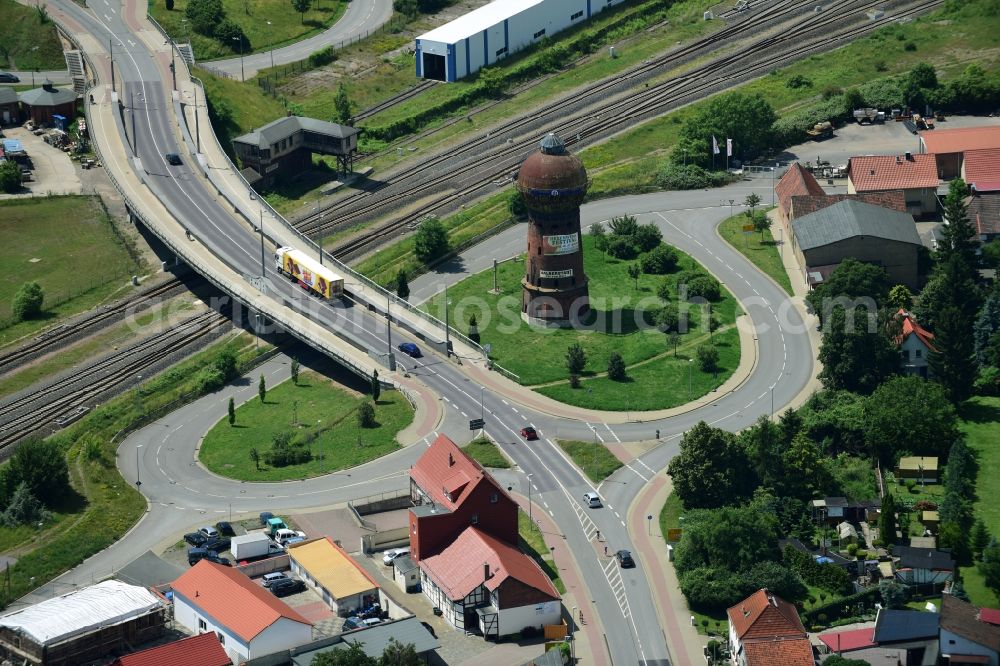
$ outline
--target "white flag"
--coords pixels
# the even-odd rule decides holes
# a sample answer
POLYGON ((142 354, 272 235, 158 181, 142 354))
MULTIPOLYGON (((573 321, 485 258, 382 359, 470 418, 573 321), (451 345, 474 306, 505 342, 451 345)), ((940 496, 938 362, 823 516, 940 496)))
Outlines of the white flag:
POLYGON ((726 139, 727 149, 727 157, 731 157, 733 153, 732 152, 732 146, 733 146, 731 137, 726 139))
POLYGON ((715 136, 713 134, 712 136, 712 149, 713 155, 715 155, 720 154, 720 150, 715 136))

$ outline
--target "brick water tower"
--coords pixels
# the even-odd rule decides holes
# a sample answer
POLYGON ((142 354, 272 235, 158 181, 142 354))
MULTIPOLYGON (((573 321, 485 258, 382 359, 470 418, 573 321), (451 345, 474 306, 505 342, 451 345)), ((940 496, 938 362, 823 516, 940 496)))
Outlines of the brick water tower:
POLYGON ((580 207, 588 187, 587 173, 580 159, 568 152, 561 139, 554 134, 549 134, 540 141, 540 150, 532 154, 521 165, 516 185, 528 209, 529 220, 525 274, 522 280, 523 293, 522 318, 531 324, 569 326, 583 318, 589 311, 588 280, 584 272, 580 218, 580 207))

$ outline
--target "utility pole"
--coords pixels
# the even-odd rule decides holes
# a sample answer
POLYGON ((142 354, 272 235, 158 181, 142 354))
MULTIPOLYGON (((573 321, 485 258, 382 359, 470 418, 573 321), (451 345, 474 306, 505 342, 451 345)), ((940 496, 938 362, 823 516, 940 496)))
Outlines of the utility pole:
POLYGON ((391 318, 390 314, 391 300, 391 295, 387 293, 387 307, 386 312, 387 334, 388 355, 391 358, 393 350, 391 339, 391 318))
POLYGON ((199 121, 198 108, 197 93, 198 87, 196 84, 194 87, 194 99, 195 113, 196 135, 196 149, 197 153, 200 153, 200 128, 199 121))

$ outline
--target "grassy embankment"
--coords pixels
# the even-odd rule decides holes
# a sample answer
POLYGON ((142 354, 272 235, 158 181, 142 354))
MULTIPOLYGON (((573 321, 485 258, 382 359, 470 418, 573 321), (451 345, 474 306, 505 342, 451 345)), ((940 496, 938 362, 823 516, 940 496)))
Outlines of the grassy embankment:
POLYGON ((742 227, 750 221, 745 215, 737 215, 723 221, 718 228, 720 236, 741 253, 753 264, 764 273, 773 279, 789 296, 793 295, 791 284, 784 265, 782 251, 791 253, 791 248, 785 250, 776 244, 771 230, 766 230, 761 234, 757 232, 744 233, 742 227))
POLYGON ((251 482, 275 482, 313 477, 356 466, 397 450, 396 434, 412 422, 413 409, 403 395, 394 391, 383 391, 375 409, 377 428, 360 428, 357 419, 357 409, 370 397, 347 389, 318 373, 303 371, 297 385, 288 380, 268 390, 263 404, 256 396, 236 409, 236 422, 232 427, 225 416, 206 435, 199 450, 199 460, 211 471, 222 476, 251 482), (307 463, 272 468, 262 459, 277 434, 285 432, 314 438, 309 446, 313 456, 307 463), (256 448, 261 457, 259 470, 250 457, 251 448, 256 448))
MULTIPOLYGON (((288 0, 221 0, 225 16, 239 25, 248 40, 250 47, 244 54, 268 51, 301 40, 328 28, 342 16, 346 8, 346 3, 339 0, 314 0, 309 10, 302 16, 292 8, 288 0)), ((214 38, 191 31, 190 21, 184 21, 189 0, 176 0, 173 11, 167 11, 163 2, 150 0, 148 12, 179 43, 190 42, 198 60, 238 57, 240 52, 238 43, 225 44, 214 38)))
POLYGON ((119 439, 113 439, 124 428, 143 422, 194 398, 200 370, 213 364, 223 348, 230 347, 237 351, 239 365, 244 366, 266 350, 266 346, 256 350, 251 336, 241 334, 217 343, 182 363, 143 384, 139 389, 102 404, 82 419, 54 437, 67 453, 71 480, 75 494, 67 503, 60 521, 37 529, 26 527, 6 532, 2 552, 17 557, 17 563, 10 568, 10 592, 0 592, 0 602, 4 605, 70 569, 121 538, 143 514, 147 503, 130 482, 121 476, 115 464, 119 439))
MULTIPOLYGON (((977 397, 970 400, 960 411, 962 419, 960 427, 978 458, 979 470, 976 489, 978 498, 974 508, 976 518, 983 520, 990 534, 1000 538, 1000 504, 995 500, 1000 494, 1000 428, 1000 397, 977 397)), ((976 566, 962 568, 961 573, 965 589, 971 600, 976 606, 996 608, 1000 605, 1000 597, 985 586, 984 580, 976 566)))
POLYGON ((93 308, 109 298, 122 296, 131 289, 129 278, 139 267, 136 249, 119 235, 96 197, 80 196, 60 196, 0 201, 0 235, 4 240, 0 249, 0 346, 30 335, 64 318, 93 308), (45 293, 42 315, 38 318, 16 323, 12 322, 12 305, 15 294, 24 282, 37 281, 45 293))
POLYGON ((464 452, 477 461, 480 465, 490 468, 505 469, 510 468, 510 463, 502 453, 494 442, 485 438, 480 438, 473 441, 463 447, 464 452))
POLYGON ((609 451, 605 445, 597 441, 588 442, 580 441, 569 441, 557 440, 558 444, 574 463, 578 467, 583 471, 592 482, 599 483, 623 466, 622 462, 609 451))
POLYGON ((518 527, 520 539, 520 549, 535 560, 550 579, 561 594, 566 592, 565 585, 560 577, 551 552, 546 544, 541 530, 537 524, 531 522, 527 513, 523 510, 518 511, 518 527))
POLYGON ((0 0, 0 43, 3 47, 0 51, 0 70, 20 70, 21 83, 31 83, 31 70, 66 70, 66 65, 62 48, 55 25, 47 15, 32 7, 25 6, 13 0, 0 0))
MULTIPOLYGON (((705 313, 698 307, 690 306, 688 332, 680 335, 676 357, 667 336, 653 328, 641 326, 644 310, 652 312, 662 306, 655 293, 663 278, 676 284, 677 272, 666 276, 641 275, 637 287, 626 271, 633 262, 606 257, 594 248, 592 237, 584 236, 585 269, 589 279, 590 299, 597 330, 555 329, 540 330, 521 321, 519 314, 523 262, 517 260, 501 264, 498 269, 499 294, 490 293, 493 285, 492 271, 483 272, 449 288, 450 320, 461 330, 466 329, 470 313, 476 313, 482 342, 492 344, 491 359, 520 377, 521 383, 561 402, 590 408, 639 411, 674 407, 712 390, 726 380, 740 363, 739 337, 733 322, 739 309, 732 296, 723 289, 723 298, 711 308, 721 327, 711 337, 721 356, 716 372, 704 372, 692 361, 697 347, 708 342, 711 334, 701 325, 705 313), (578 341, 587 353, 587 363, 579 390, 569 387, 565 359, 566 348, 578 341), (620 382, 606 378, 607 362, 613 351, 621 354, 628 368, 628 381, 620 382)), ((443 320, 443 295, 430 300, 422 307, 443 320)), ((697 268, 699 264, 680 251, 679 271, 697 268)))

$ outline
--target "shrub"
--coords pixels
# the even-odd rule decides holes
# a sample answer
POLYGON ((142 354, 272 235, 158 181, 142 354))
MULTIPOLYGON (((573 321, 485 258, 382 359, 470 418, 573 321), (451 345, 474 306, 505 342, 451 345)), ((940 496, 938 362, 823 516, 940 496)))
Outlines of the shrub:
POLYGON ((723 172, 710 172, 695 164, 678 164, 672 161, 666 161, 660 169, 656 177, 656 184, 663 189, 672 190, 683 190, 700 189, 720 186, 728 181, 728 176, 723 172))
POLYGON ((665 245, 660 245, 640 258, 640 265, 643 272, 649 274, 657 274, 659 275, 669 273, 676 269, 678 262, 678 256, 676 252, 672 247, 665 245))
POLYGON ((202 35, 211 36, 215 33, 215 28, 224 20, 224 11, 221 0, 191 0, 186 8, 185 13, 191 24, 192 29, 202 35))
POLYGON ((436 218, 432 218, 421 223, 415 237, 414 250, 417 257, 422 263, 429 263, 447 254, 450 248, 446 230, 441 221, 436 218))
POLYGON ((371 403, 366 401, 359 406, 357 413, 358 425, 362 428, 372 428, 377 426, 374 408, 371 403))
POLYGON ((175 5, 174 0, 165 0, 165 7, 167 11, 173 11, 175 5))
POLYGON ((12 528, 23 524, 45 522, 51 519, 52 515, 32 493, 25 482, 21 482, 15 490, 7 506, 0 515, 0 522, 3 526, 12 528))
POLYGON ((795 74, 786 81, 786 87, 792 89, 797 89, 807 87, 811 87, 813 84, 811 80, 800 74, 795 74))
POLYGON ((21 188, 22 177, 21 171, 17 163, 12 160, 6 160, 0 163, 0 191, 7 193, 17 193, 21 188))
POLYGON ((636 248, 630 237, 616 235, 612 235, 608 237, 606 244, 606 252, 611 256, 620 259, 627 260, 636 257, 636 248))
POLYGON ((311 66, 318 67, 329 64, 337 60, 337 55, 332 46, 328 46, 311 54, 308 59, 311 66))
POLYGON ((204 368, 198 373, 196 380, 196 389, 199 393, 204 394, 210 393, 221 389, 225 384, 226 378, 222 371, 216 366, 212 365, 204 368))
POLYGON ((695 298, 702 298, 709 301, 716 301, 720 299, 721 295, 721 287, 718 281, 711 276, 701 275, 692 279, 686 283, 687 293, 688 300, 695 298))
POLYGON ((662 243, 662 234, 658 227, 652 223, 641 225, 636 229, 632 236, 634 242, 640 251, 647 252, 656 248, 662 243))
POLYGON ((281 467, 308 462, 312 456, 308 448, 302 442, 293 442, 290 432, 283 432, 275 436, 270 449, 266 451, 263 457, 266 463, 274 467, 281 467))
POLYGON ((617 352, 612 352, 608 362, 607 371, 609 379, 616 381, 623 381, 627 378, 626 371, 626 367, 622 356, 617 352))
POLYGON ((240 52, 246 52, 251 50, 250 42, 240 26, 230 19, 224 17, 216 26, 214 30, 214 35, 217 40, 234 51, 240 52))
POLYGON ((38 316, 41 312, 44 299, 44 293, 40 285, 36 282, 32 281, 23 284, 18 290, 15 295, 13 305, 13 313, 15 320, 20 321, 31 319, 38 316))
POLYGON ((713 372, 717 369, 717 365, 719 358, 719 353, 716 347, 711 344, 703 344, 697 348, 697 357, 701 371, 706 372, 713 372))

